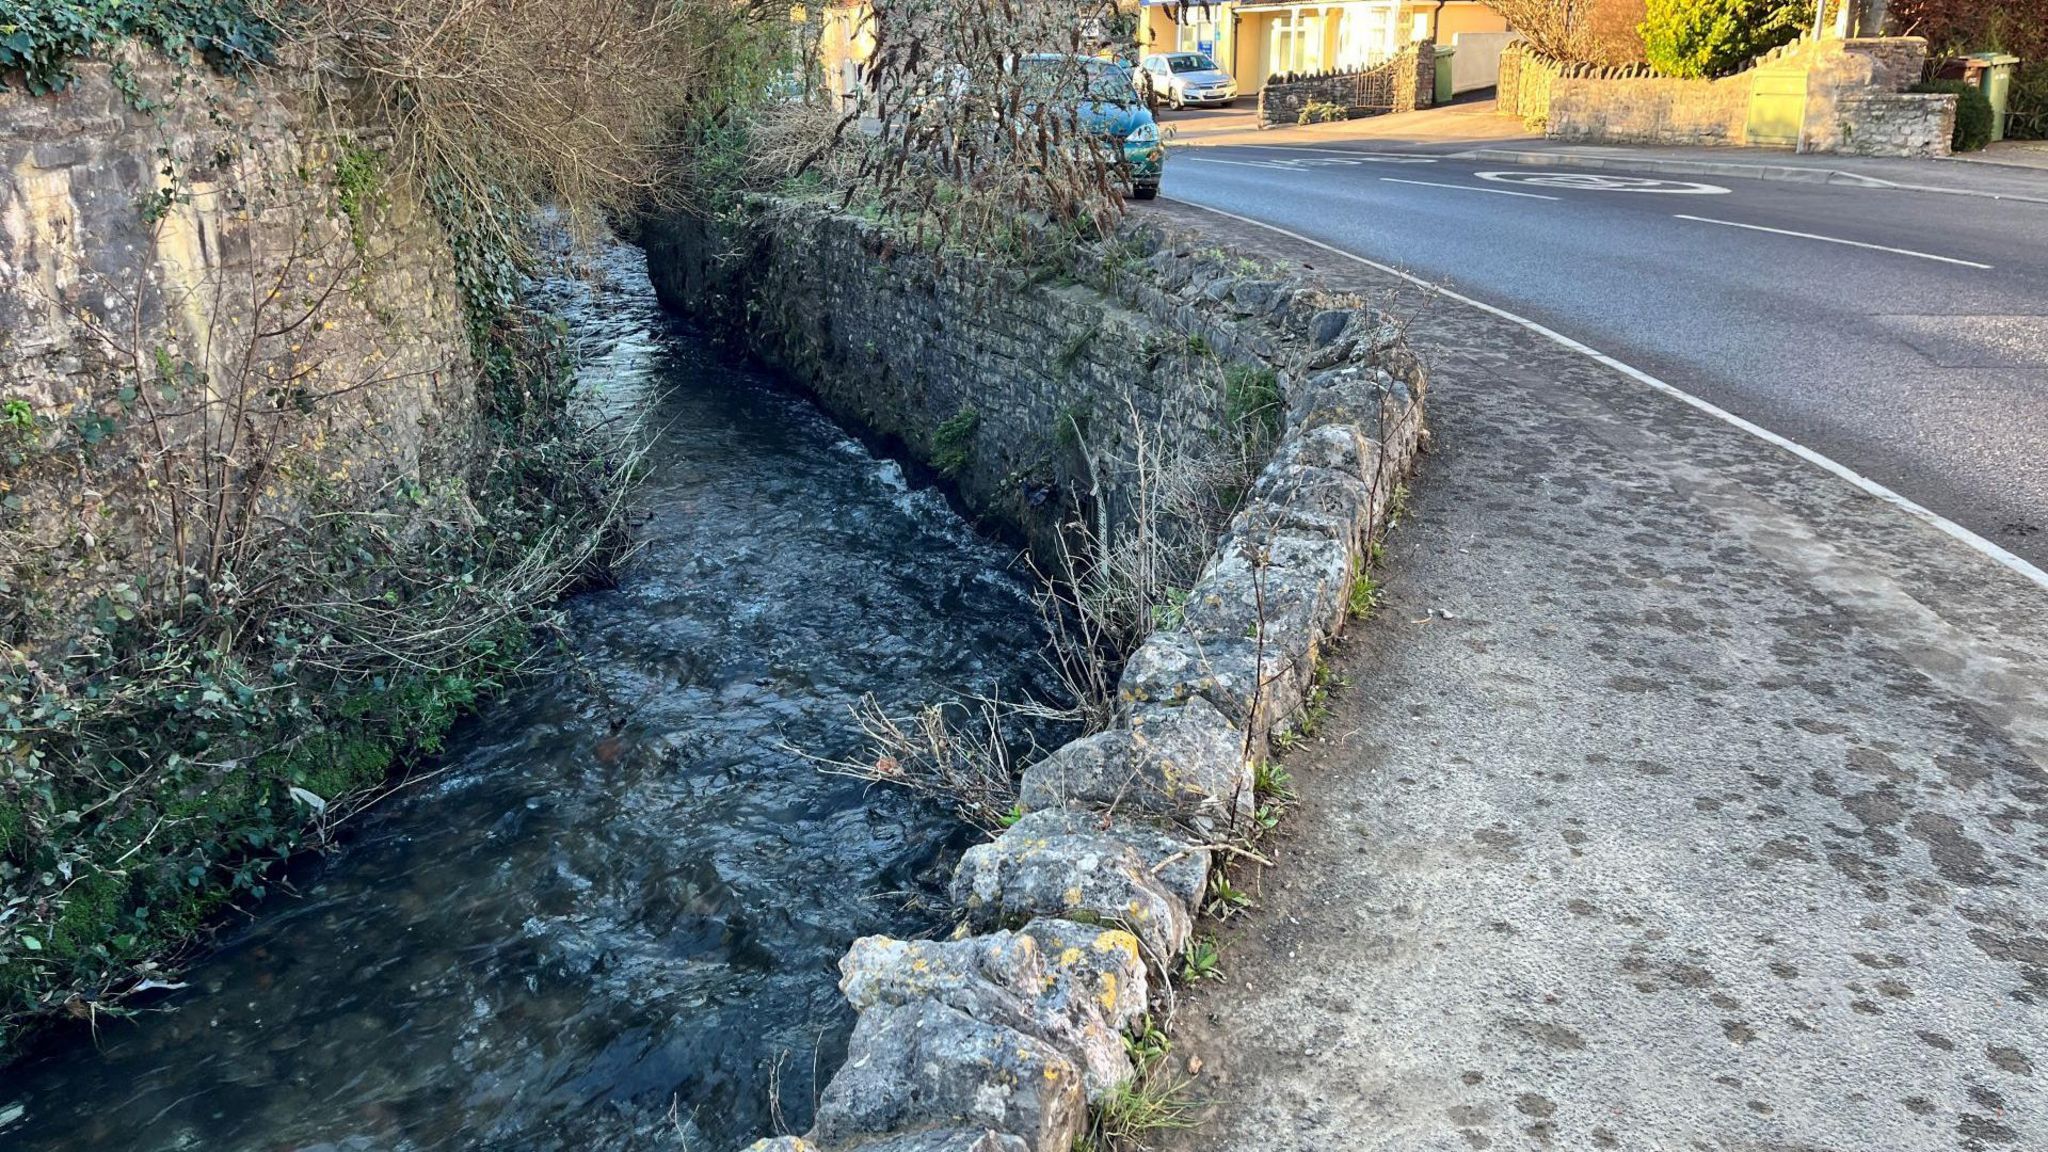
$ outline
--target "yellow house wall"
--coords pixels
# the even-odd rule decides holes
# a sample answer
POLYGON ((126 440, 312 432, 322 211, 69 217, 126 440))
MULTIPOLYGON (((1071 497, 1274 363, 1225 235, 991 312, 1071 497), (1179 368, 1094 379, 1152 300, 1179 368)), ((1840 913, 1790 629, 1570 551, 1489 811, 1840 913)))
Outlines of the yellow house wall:
MULTIPOLYGON (((1239 58, 1231 69, 1244 93, 1248 95, 1263 87, 1270 75, 1272 25, 1287 14, 1279 11, 1237 12, 1235 41, 1239 58)), ((1330 4, 1326 5, 1304 5, 1301 11, 1312 14, 1320 7, 1323 18, 1322 35, 1322 67, 1328 67, 1337 59, 1342 43, 1342 21, 1352 17, 1348 11, 1353 5, 1330 4)), ((1396 46, 1408 41, 1414 7, 1398 13, 1396 46)), ((1477 4, 1449 4, 1444 13, 1465 7, 1480 8, 1477 4)), ((1435 8, 1433 3, 1419 6, 1419 11, 1430 12, 1435 8)), ((1493 17, 1495 26, 1504 26, 1497 17, 1493 17)))
POLYGON ((817 41, 817 66, 819 81, 826 92, 840 98, 849 97, 861 67, 872 53, 874 45, 870 7, 864 3, 829 4, 817 9, 796 8, 792 10, 792 20, 815 22, 817 41))
POLYGON ((1260 12, 1239 14, 1235 21, 1234 41, 1236 46, 1238 58, 1232 72, 1238 82, 1240 92, 1250 95, 1263 86, 1268 76, 1270 29, 1276 14, 1260 12))

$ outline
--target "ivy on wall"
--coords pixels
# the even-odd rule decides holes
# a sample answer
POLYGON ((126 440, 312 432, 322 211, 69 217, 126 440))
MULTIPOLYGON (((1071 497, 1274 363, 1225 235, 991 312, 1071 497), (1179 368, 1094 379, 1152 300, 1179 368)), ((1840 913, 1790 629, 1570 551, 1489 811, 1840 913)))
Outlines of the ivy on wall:
POLYGON ((101 57, 124 38, 142 41, 178 59, 196 52, 221 71, 242 76, 251 65, 269 61, 276 43, 276 29, 241 0, 15 0, 0 17, 0 89, 17 83, 36 96, 60 90, 71 82, 71 67, 77 60, 101 57))

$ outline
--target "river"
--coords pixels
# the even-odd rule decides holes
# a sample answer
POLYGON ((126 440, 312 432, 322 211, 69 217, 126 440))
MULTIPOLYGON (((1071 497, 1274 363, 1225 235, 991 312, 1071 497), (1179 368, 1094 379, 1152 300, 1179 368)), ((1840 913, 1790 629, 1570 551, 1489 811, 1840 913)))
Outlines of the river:
POLYGON ((582 665, 516 691, 453 733, 436 777, 364 818, 339 851, 294 868, 291 893, 271 897, 138 1016, 61 1030, 0 1076, 0 1147, 107 1152, 406 1152, 429 1149, 734 1149, 761 1135, 807 1128, 815 1094, 840 1060, 851 1017, 834 988, 836 959, 858 934, 942 931, 944 880, 969 835, 941 811, 816 769, 789 748, 850 755, 859 748, 847 709, 867 691, 900 710, 956 690, 1043 691, 1039 622, 1007 548, 978 537, 933 488, 915 485, 775 380, 724 361, 655 303, 639 251, 621 246, 603 254, 599 281, 556 283, 589 391, 605 408, 644 407, 658 432, 642 497, 644 548, 614 589, 577 596, 568 611, 582 665))

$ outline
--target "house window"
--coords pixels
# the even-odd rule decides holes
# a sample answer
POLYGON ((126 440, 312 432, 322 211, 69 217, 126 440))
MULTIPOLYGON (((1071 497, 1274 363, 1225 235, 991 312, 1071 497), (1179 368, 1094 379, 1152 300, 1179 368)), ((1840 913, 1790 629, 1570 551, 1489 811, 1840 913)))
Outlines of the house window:
POLYGON ((1182 52, 1198 52, 1214 56, 1218 39, 1218 23, 1213 20, 1203 20, 1196 22, 1184 22, 1176 25, 1176 35, 1175 50, 1182 52))
POLYGON ((1322 52, 1323 18, 1319 15, 1284 13, 1276 16, 1271 26, 1270 72, 1279 73, 1294 73, 1318 71, 1324 67, 1322 52))
POLYGON ((1395 24, 1395 13, 1391 7, 1352 5, 1346 8, 1339 29, 1338 68, 1361 68, 1378 63, 1393 55, 1392 35, 1395 24))

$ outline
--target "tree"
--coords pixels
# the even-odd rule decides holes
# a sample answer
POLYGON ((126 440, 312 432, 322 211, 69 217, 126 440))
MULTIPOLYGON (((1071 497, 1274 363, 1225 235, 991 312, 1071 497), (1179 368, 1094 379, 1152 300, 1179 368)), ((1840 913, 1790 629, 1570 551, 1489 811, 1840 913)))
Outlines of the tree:
POLYGON ((1590 0, 1488 0, 1488 5, 1500 14, 1537 52, 1558 60, 1574 62, 1590 59, 1590 24, 1585 17, 1592 5, 1590 0))
POLYGON ((1644 11, 1644 0, 1487 0, 1488 6, 1495 10, 1541 54, 1563 61, 1577 63, 1626 63, 1641 60, 1641 43, 1635 32, 1644 11))
POLYGON ((1714 77, 1742 70, 1753 58, 1796 38, 1811 19, 1812 7, 1806 0, 1649 0, 1641 31, 1648 61, 1664 74, 1682 77, 1714 77))
POLYGON ((1932 56, 1939 58, 1977 50, 2003 50, 2033 61, 2048 58, 2048 0, 1889 0, 1890 23, 1899 33, 1927 38, 1932 56))

